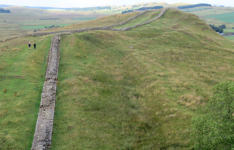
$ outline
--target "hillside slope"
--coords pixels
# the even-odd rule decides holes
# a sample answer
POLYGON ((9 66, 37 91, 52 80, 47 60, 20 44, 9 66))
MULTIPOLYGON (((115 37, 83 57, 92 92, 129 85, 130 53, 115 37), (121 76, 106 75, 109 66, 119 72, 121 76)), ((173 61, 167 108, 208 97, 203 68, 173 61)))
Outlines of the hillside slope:
MULTIPOLYGON (((126 31, 90 31, 68 35, 63 35, 61 39, 59 75, 59 80, 56 101, 56 106, 52 144, 52 149, 175 149, 193 149, 194 140, 190 136, 191 121, 192 117, 203 114, 203 108, 212 96, 212 87, 222 81, 234 81, 233 75, 234 43, 217 34, 204 22, 194 15, 176 10, 168 10, 161 18, 149 24, 126 31)), ((5 50, 0 51, 1 70, 0 95, 0 140, 0 149, 29 149, 32 142, 43 83, 43 77, 46 65, 46 58, 50 43, 51 36, 42 36, 40 37, 25 37, 8 42, 0 43, 0 48, 5 50), (35 51, 29 51, 26 45, 28 41, 37 41, 39 48, 35 51), (23 79, 13 79, 23 75, 23 79), (19 61, 22 68, 17 65, 19 61)), ((126 15, 116 15, 98 19, 89 22, 68 26, 67 29, 109 25, 121 22, 137 14, 130 13, 126 15)), ((141 16, 133 21, 125 24, 130 26, 145 20, 141 16)), ((150 18, 159 11, 152 11, 145 15, 150 18)))
MULTIPOLYGON (((216 33, 204 22, 200 20, 194 15, 181 12, 177 10, 169 10, 159 19, 147 25, 143 26, 127 31, 120 32, 108 31, 92 31, 63 36, 61 40, 61 55, 56 107, 52 145, 52 149, 65 149, 69 147, 72 149, 192 149, 194 141, 190 135, 190 127, 192 117, 203 114, 202 109, 212 96, 212 87, 220 81, 230 80, 234 81, 233 61, 234 57, 233 48, 234 44, 216 33)), ((153 14, 156 12, 149 12, 153 14)))

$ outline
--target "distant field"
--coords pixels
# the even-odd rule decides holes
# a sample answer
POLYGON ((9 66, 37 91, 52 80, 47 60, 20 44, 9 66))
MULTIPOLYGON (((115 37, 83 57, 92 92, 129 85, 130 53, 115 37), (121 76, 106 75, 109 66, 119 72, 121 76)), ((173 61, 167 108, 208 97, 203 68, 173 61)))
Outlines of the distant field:
POLYGON ((70 20, 90 20, 97 19, 97 17, 91 17, 89 18, 74 18, 70 20))
POLYGON ((227 33, 234 32, 234 29, 224 29, 224 33, 227 33))
POLYGON ((230 40, 233 40, 234 42, 234 36, 226 36, 224 37, 230 40))
MULTIPOLYGON (((212 7, 212 9, 200 10, 194 11, 190 11, 188 12, 196 15, 208 24, 213 24, 217 26, 219 26, 223 24, 225 24, 228 29, 232 29, 230 28, 234 27, 234 21, 233 17, 234 13, 234 7, 212 7)), ((192 10, 191 8, 190 10, 192 10)))
POLYGON ((187 12, 200 11, 210 9, 214 9, 212 8, 196 8, 198 9, 194 9, 182 10, 183 12, 187 12))
POLYGON ((54 25, 65 26, 73 24, 81 23, 86 21, 113 14, 112 12, 105 13, 93 12, 79 12, 63 10, 57 11, 53 11, 38 9, 36 9, 21 7, 12 6, 7 8, 8 9, 13 13, 7 14, 0 14, 0 41, 3 40, 13 37, 15 37, 24 34, 28 34, 32 33, 36 29, 43 29, 43 31, 50 30, 52 29, 45 29, 45 27, 48 27, 54 25), (39 20, 43 18, 61 18, 58 20, 39 20), (77 19, 72 19, 75 18, 77 19))
POLYGON ((214 15, 207 16, 205 17, 214 18, 221 21, 229 23, 234 23, 234 12, 230 13, 229 13, 214 15))
MULTIPOLYGON (((40 26, 22 26, 21 29, 42 29, 43 28, 52 26, 53 25, 42 25, 40 26)), ((67 26, 71 24, 58 24, 53 26, 59 26, 62 27, 63 26, 67 26)))

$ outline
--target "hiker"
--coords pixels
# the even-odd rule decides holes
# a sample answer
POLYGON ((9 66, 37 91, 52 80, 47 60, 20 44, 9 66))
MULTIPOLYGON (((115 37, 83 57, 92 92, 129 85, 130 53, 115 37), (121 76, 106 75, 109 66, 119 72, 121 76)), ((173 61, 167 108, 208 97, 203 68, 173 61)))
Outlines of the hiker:
POLYGON ((34 43, 34 49, 36 49, 36 43, 34 43))
POLYGON ((29 41, 28 47, 29 45, 29 51, 31 46, 30 42, 29 41))

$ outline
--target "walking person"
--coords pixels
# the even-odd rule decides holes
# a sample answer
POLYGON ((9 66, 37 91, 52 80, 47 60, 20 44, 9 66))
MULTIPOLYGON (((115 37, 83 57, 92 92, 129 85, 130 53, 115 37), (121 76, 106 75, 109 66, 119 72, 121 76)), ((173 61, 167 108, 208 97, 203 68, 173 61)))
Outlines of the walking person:
POLYGON ((34 43, 34 51, 36 48, 36 43, 34 43))
POLYGON ((30 42, 29 41, 28 47, 29 45, 29 51, 31 46, 30 42))

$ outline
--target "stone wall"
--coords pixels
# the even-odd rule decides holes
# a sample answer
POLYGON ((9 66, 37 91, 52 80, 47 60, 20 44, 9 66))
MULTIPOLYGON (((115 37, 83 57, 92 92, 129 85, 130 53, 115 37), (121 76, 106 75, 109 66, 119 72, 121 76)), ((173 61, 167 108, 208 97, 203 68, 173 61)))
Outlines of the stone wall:
POLYGON ((41 97, 41 101, 39 111, 34 137, 32 146, 31 150, 46 150, 50 148, 51 146, 52 135, 55 105, 56 92, 57 84, 57 80, 59 64, 60 54, 59 48, 60 42, 60 35, 57 35, 52 38, 51 47, 49 52, 49 56, 47 62, 47 67, 45 80, 43 90, 41 97))

